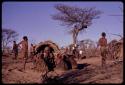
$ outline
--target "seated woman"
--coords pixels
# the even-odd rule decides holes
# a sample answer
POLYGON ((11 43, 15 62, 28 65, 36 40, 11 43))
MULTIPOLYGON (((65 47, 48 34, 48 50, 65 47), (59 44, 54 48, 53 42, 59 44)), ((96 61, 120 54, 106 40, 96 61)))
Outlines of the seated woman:
POLYGON ((48 68, 43 58, 43 54, 41 53, 38 53, 34 58, 35 62, 34 66, 35 64, 35 69, 38 71, 43 73, 44 74, 48 72, 48 68))
POLYGON ((49 71, 53 71, 55 67, 54 55, 53 54, 50 50, 50 47, 46 46, 48 47, 45 47, 43 54, 43 58, 47 66, 49 71))

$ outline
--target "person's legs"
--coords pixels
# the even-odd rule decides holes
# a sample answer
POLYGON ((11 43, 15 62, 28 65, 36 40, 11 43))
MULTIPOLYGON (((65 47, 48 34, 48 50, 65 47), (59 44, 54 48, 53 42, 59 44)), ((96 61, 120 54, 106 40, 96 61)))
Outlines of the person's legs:
POLYGON ((16 59, 16 52, 14 52, 14 58, 12 59, 16 59))
POLYGON ((105 67, 106 62, 104 54, 102 56, 102 67, 105 67))
POLYGON ((25 71, 26 64, 28 57, 28 52, 24 52, 24 69, 25 71))
POLYGON ((104 48, 102 47, 100 48, 101 52, 101 58, 102 56, 101 61, 101 66, 104 67, 104 61, 105 63, 104 54, 104 48))
POLYGON ((33 60, 33 52, 30 52, 30 59, 33 60))
POLYGON ((102 49, 101 55, 102 57, 102 67, 105 68, 106 66, 106 51, 107 51, 105 47, 103 48, 102 49))
POLYGON ((18 53, 16 51, 15 55, 15 59, 17 59, 18 53))

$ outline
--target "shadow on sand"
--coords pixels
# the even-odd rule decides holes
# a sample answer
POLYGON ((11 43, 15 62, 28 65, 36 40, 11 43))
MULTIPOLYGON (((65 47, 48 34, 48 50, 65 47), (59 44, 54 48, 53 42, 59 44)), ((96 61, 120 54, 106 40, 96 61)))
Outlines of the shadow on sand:
POLYGON ((83 63, 85 64, 77 64, 77 69, 83 69, 91 64, 83 63))
POLYGON ((69 81, 66 80, 70 78, 72 81, 69 82, 76 83, 77 83, 77 79, 74 78, 81 75, 82 75, 84 68, 90 65, 90 64, 85 63, 83 64, 77 64, 77 68, 73 70, 73 69, 67 71, 63 74, 61 76, 57 76, 52 79, 53 78, 48 78, 46 81, 47 84, 51 83, 49 84, 56 83, 56 84, 59 83, 57 84, 61 83, 65 84, 69 81))

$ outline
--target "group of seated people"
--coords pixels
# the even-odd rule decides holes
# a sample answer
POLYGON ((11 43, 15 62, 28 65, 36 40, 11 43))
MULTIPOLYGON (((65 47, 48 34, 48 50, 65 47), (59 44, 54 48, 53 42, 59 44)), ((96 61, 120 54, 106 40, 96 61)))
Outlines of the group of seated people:
MULTIPOLYGON (((55 56, 53 52, 49 46, 47 46, 43 49, 45 50, 37 51, 36 51, 35 55, 38 55, 39 53, 39 56, 36 56, 40 58, 39 59, 42 59, 46 65, 48 69, 48 71, 54 71, 54 69, 56 66, 57 65, 62 61, 67 65, 67 69, 72 69, 72 67, 71 63, 69 59, 69 56, 66 54, 64 54, 58 53, 56 57, 55 56)), ((36 62, 37 62, 37 61, 36 60, 36 62)), ((37 59, 38 59, 38 58, 37 58, 37 59)))

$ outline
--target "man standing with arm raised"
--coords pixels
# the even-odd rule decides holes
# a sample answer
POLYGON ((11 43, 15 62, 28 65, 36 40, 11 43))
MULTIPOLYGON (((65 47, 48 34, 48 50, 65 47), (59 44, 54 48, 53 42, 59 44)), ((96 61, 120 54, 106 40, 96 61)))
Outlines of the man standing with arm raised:
POLYGON ((22 57, 24 60, 24 71, 25 69, 26 61, 28 57, 28 40, 27 36, 24 36, 22 41, 17 45, 21 45, 20 44, 22 45, 22 50, 21 48, 22 53, 22 57))

